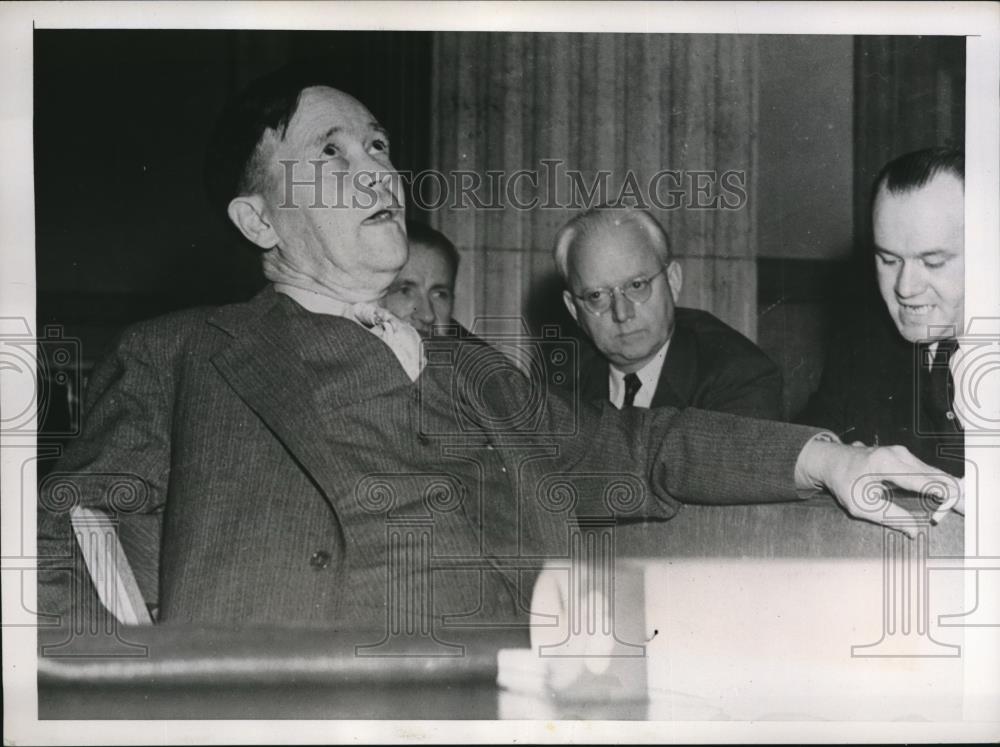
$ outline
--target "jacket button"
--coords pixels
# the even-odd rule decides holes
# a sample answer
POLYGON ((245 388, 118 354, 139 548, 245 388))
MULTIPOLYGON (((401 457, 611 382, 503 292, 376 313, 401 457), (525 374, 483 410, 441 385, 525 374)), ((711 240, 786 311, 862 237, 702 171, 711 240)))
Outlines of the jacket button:
POLYGON ((318 570, 325 568, 329 565, 331 558, 330 553, 320 550, 312 554, 309 561, 311 566, 315 569, 318 570))

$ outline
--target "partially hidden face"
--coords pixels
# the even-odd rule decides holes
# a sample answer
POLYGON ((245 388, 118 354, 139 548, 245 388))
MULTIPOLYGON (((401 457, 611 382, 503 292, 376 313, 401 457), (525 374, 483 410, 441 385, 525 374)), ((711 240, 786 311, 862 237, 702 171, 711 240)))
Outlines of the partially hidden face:
POLYGON ((266 211, 283 251, 299 272, 336 287, 366 289, 374 283, 384 289, 397 270, 405 263, 407 252, 402 185, 391 162, 388 134, 359 101, 331 87, 305 88, 283 139, 268 131, 262 144, 270 149, 271 192, 266 197, 266 211))
POLYGON ((429 335, 435 327, 452 323, 455 278, 451 266, 441 250, 425 244, 415 242, 410 244, 408 260, 397 275, 383 301, 383 305, 394 314, 412 325, 423 335, 429 335))
POLYGON ((674 319, 674 305, 681 286, 680 267, 672 261, 664 273, 663 259, 656 251, 651 239, 641 226, 630 222, 615 226, 603 226, 577 236, 569 256, 569 291, 564 292, 564 300, 570 313, 610 363, 626 373, 638 370, 655 356, 672 334, 674 319), (590 312, 577 297, 591 290, 624 286, 636 278, 650 278, 659 273, 651 282, 651 296, 643 303, 634 303, 619 292, 614 292, 611 307, 598 316, 590 312))
POLYGON ((962 334, 964 321, 964 186, 962 180, 948 172, 936 176, 923 187, 907 193, 893 194, 882 188, 877 196, 873 208, 873 225, 878 285, 888 311, 901 335, 910 342, 962 334))

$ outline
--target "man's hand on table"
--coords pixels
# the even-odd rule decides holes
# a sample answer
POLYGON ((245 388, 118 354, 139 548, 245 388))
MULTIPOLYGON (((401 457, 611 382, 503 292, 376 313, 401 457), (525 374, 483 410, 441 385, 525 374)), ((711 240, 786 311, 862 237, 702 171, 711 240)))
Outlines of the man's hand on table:
POLYGON ((796 486, 801 489, 817 488, 827 490, 851 517, 898 529, 912 538, 916 536, 918 520, 910 511, 892 502, 886 482, 905 490, 930 496, 939 502, 939 506, 933 513, 932 521, 936 522, 952 509, 964 515, 963 485, 961 481, 922 462, 902 446, 870 447, 858 444, 848 446, 840 443, 831 434, 821 434, 806 444, 799 456, 795 472, 796 486))

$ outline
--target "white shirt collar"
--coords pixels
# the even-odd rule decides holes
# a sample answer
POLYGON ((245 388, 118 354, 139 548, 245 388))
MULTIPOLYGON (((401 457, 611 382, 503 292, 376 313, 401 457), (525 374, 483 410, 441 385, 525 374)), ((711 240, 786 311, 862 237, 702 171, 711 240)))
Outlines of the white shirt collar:
POLYGON ((283 283, 274 283, 273 287, 276 291, 287 295, 308 311, 315 313, 344 317, 353 321, 357 321, 351 309, 353 304, 319 293, 283 283))
POLYGON ((281 283, 274 283, 275 290, 288 296, 308 311, 315 313, 341 317, 355 322, 378 338, 390 348, 411 381, 416 381, 426 363, 419 334, 412 326, 396 317, 386 310, 371 302, 350 303, 308 290, 281 283))
MULTIPOLYGON (((633 404, 634 407, 649 408, 656 391, 670 343, 669 339, 651 360, 636 372, 642 385, 636 394, 633 404)), ((609 365, 609 400, 620 410, 624 402, 624 380, 625 374, 613 365, 609 365)))

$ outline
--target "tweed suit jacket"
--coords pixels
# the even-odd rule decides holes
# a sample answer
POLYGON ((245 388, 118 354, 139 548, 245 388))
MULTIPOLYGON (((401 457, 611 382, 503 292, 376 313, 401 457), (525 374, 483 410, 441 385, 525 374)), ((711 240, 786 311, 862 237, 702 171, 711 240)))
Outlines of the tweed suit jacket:
MULTIPOLYGON (((675 316, 675 327, 650 407, 697 408, 762 419, 782 420, 782 376, 776 365, 751 341, 709 313, 700 310, 678 307, 675 316)), ((585 398, 592 401, 608 400, 609 396, 609 366, 605 358, 595 352, 581 367, 581 389, 585 398)))
MULTIPOLYGON (((377 623, 385 605, 367 591, 385 577, 387 516, 372 517, 357 508, 357 487, 381 472, 428 474, 436 470, 444 448, 461 449, 473 441, 492 455, 476 469, 496 468, 510 482, 483 481, 495 494, 480 497, 478 526, 487 537, 471 537, 458 510, 447 513, 441 536, 445 555, 466 553, 477 540, 484 555, 508 553, 511 546, 534 557, 564 554, 566 516, 620 511, 665 520, 683 502, 726 504, 797 500, 793 473, 799 451, 818 430, 690 409, 622 412, 547 395, 525 425, 512 428, 509 415, 523 410, 533 391, 523 376, 489 376, 470 389, 459 380, 425 391, 410 382, 387 346, 354 322, 309 313, 269 287, 247 303, 181 312, 127 329, 115 351, 95 369, 86 395, 83 433, 39 491, 39 610, 65 614, 74 603, 66 560, 74 551, 66 510, 74 503, 109 510, 125 525, 138 517, 159 516, 163 527, 161 545, 141 548, 158 566, 161 621, 351 625, 377 623), (400 421, 401 403, 422 399, 475 404, 473 416, 445 440, 422 432, 423 421, 400 421), (600 488, 581 487, 575 503, 555 505, 542 499, 561 485, 611 474, 634 476, 641 498, 626 507, 611 505, 600 488), (493 522, 504 521, 509 505, 520 519, 516 530, 481 519, 495 506, 493 522), (489 550, 492 530, 509 538, 507 549, 489 550), (388 454, 406 454, 407 464, 391 463, 388 454)), ((430 364, 418 381, 434 381, 430 364)))

